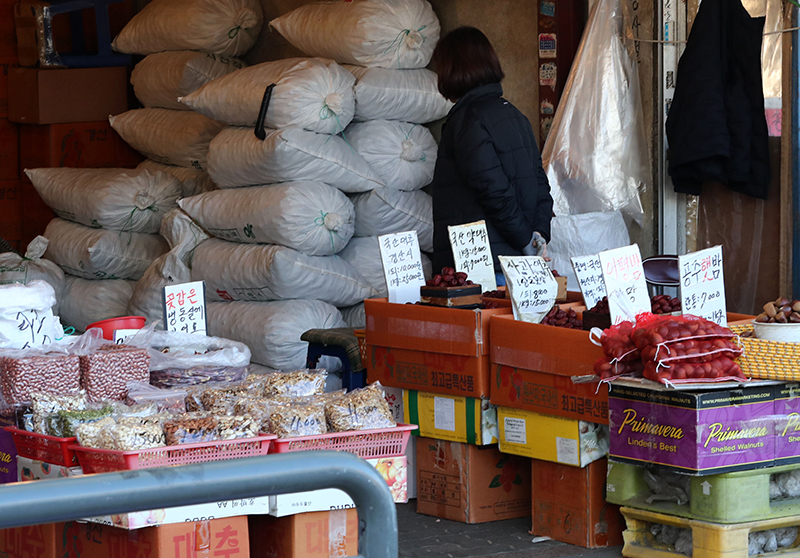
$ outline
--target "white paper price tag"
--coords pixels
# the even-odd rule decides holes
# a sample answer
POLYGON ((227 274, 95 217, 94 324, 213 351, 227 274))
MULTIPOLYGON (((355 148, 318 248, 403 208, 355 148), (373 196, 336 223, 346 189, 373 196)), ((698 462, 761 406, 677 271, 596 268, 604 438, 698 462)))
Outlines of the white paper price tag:
POLYGON ((627 246, 602 252, 598 255, 602 265, 603 277, 609 297, 609 306, 612 323, 616 324, 629 319, 634 319, 639 313, 650 312, 652 308, 645 278, 640 251, 638 245, 627 246), (618 291, 629 303, 626 310, 611 294, 618 291))
POLYGON ((682 313, 702 317, 727 328, 727 316, 724 281, 722 249, 721 245, 692 253, 679 257, 680 285, 680 295, 682 307, 682 313))
POLYGON ((492 255, 485 222, 481 221, 455 226, 448 226, 448 232, 453 253, 456 271, 467 273, 473 283, 481 285, 483 292, 497 290, 496 279, 492 255))
POLYGON ((129 339, 141 331, 138 329, 118 329, 114 331, 114 344, 125 344, 129 339))
POLYGON ((416 302, 420 301, 420 287, 425 284, 418 240, 416 231, 408 231, 378 237, 385 278, 388 290, 388 302, 399 303, 416 302))
POLYGON ((204 281, 193 282, 164 286, 163 291, 165 330, 170 331, 207 335, 205 295, 204 281))
POLYGON ((514 316, 516 320, 535 323, 540 323, 544 317, 553 307, 557 298, 558 286, 557 282, 543 257, 533 256, 500 256, 499 258, 511 299, 514 316))
POLYGON ((598 255, 589 255, 587 256, 572 257, 571 262, 587 309, 592 309, 603 297, 607 296, 605 282, 603 278, 602 265, 598 255))

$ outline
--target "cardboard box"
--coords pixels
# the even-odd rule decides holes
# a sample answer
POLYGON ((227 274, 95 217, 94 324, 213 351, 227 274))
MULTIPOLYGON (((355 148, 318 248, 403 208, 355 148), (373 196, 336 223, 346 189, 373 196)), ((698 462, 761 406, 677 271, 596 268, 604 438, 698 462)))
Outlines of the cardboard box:
POLYGON ((367 356, 366 364, 369 382, 379 381, 387 386, 472 397, 489 396, 490 367, 489 362, 489 320, 492 316, 510 313, 510 308, 487 310, 465 310, 389 303, 386 298, 365 300, 367 356))
POLYGON ((0 416, 0 484, 11 483, 17 482, 17 454, 16 447, 13 441, 13 436, 1 428, 12 425, 13 421, 11 417, 0 416))
POLYGON ((529 516, 531 509, 531 485, 529 460, 517 456, 501 454, 496 446, 479 446, 419 437, 417 441, 418 495, 416 512, 465 523, 480 523, 529 516))
POLYGON ((492 377, 492 393, 490 401, 497 405, 516 408, 573 419, 604 424, 608 424, 608 386, 604 383, 598 386, 597 382, 574 383, 569 376, 534 371, 497 364, 493 364, 492 377))
POLYGON ((406 389, 403 394, 404 415, 410 423, 418 425, 419 429, 412 434, 432 438, 479 445, 497 444, 499 437, 497 423, 497 408, 486 399, 421 392, 406 389))
POLYGON ((57 557, 74 556, 80 558, 248 558, 250 553, 247 516, 171 524, 131 531, 103 525, 80 523, 67 523, 63 537, 57 537, 57 557))
POLYGON ((608 451, 609 441, 608 426, 551 416, 512 408, 498 407, 498 419, 500 431, 500 450, 507 453, 578 467, 583 467, 606 456, 608 451))
MULTIPOLYGON (((390 407, 394 420, 399 423, 409 424, 406 418, 404 408, 404 399, 403 394, 405 390, 399 388, 383 387, 385 398, 390 407)), ((407 444, 405 454, 407 465, 406 476, 407 474, 407 491, 409 499, 415 499, 417 495, 416 464, 416 445, 413 439, 407 444)))
POLYGON ((63 554, 57 552, 58 543, 65 534, 68 526, 72 527, 73 523, 56 523, 50 524, 4 529, 0 530, 0 555, 4 558, 63 558, 63 554))
POLYGON ((602 459, 580 469, 546 461, 532 460, 532 533, 537 536, 545 536, 558 541, 588 548, 622 545, 622 531, 625 525, 618 506, 607 504, 605 497, 605 481, 608 459, 602 459))
POLYGON ((249 517, 249 529, 251 558, 320 558, 353 556, 358 553, 358 536, 359 526, 357 513, 355 509, 322 512, 304 513, 281 518, 267 516, 249 517))
POLYGON ((14 6, 18 0, 0 0, 0 57, 12 57, 16 60, 17 52, 17 48, 14 18, 14 6))
POLYGON ((775 457, 774 400, 773 386, 763 386, 699 391, 636 387, 611 382, 609 396, 610 456, 615 460, 636 464, 653 463, 690 474, 715 474, 773 466, 775 457))
POLYGON ((116 167, 116 141, 122 141, 105 118, 101 120, 63 124, 39 125, 23 125, 19 126, 20 138, 20 169, 63 167, 88 168, 116 167))
POLYGON ((29 68, 11 68, 9 75, 9 93, 8 112, 10 121, 27 124, 51 124, 84 122, 104 120, 110 115, 116 115, 128 110, 128 71, 126 67, 107 67, 105 68, 37 69, 29 68))
POLYGON ((22 482, 48 479, 72 477, 79 476, 83 474, 81 467, 67 467, 43 462, 18 455, 16 459, 17 465, 17 481, 22 482))
POLYGON ((0 237, 6 240, 17 241, 22 240, 23 228, 22 189, 22 182, 18 180, 4 180, 0 182, 0 237))
POLYGON ((775 386, 774 390, 775 440, 775 466, 800 463, 800 383, 787 383, 775 386))
POLYGON ((4 118, 0 118, 0 181, 18 180, 20 178, 19 157, 19 133, 18 126, 4 118))
MULTIPOLYGON (((276 517, 283 517, 296 514, 303 513, 349 509, 355 507, 353 500, 342 490, 332 488, 298 493, 269 496, 269 514, 276 517)), ((408 464, 405 456, 367 459, 381 474, 389 487, 395 503, 408 503, 407 480, 407 470, 408 464)))

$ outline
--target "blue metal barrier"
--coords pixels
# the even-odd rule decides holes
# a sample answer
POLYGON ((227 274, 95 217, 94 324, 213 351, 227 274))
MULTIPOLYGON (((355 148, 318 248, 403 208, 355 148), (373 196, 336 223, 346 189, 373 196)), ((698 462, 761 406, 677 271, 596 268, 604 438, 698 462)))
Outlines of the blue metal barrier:
POLYGON ((359 556, 363 558, 397 558, 398 544, 396 509, 385 481, 369 463, 349 453, 328 451, 298 452, 174 467, 108 473, 61 479, 0 485, 0 528, 23 526, 71 520, 82 518, 243 498, 292 493, 325 488, 337 488, 347 493, 356 505, 359 518, 359 556))

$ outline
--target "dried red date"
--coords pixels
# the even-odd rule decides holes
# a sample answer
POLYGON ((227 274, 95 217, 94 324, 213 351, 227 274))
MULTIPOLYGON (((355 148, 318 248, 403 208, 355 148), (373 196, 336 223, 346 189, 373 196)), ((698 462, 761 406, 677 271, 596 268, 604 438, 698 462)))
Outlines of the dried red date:
POLYGON ((543 319, 541 323, 545 325, 549 325, 571 329, 582 329, 583 325, 582 319, 579 318, 577 313, 573 309, 563 310, 556 304, 543 319))

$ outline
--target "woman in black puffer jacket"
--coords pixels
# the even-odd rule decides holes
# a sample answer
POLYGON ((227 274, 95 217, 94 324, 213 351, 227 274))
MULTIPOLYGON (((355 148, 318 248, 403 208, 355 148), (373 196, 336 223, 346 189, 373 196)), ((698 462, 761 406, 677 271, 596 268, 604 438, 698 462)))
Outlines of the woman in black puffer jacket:
POLYGON ((496 272, 502 276, 497 256, 544 255, 546 243, 550 241, 550 225, 553 203, 548 182, 530 123, 522 113, 502 97, 501 81, 504 76, 497 55, 485 35, 476 28, 462 27, 451 32, 438 43, 433 56, 439 91, 454 103, 443 128, 432 186, 434 222, 434 244, 433 263, 435 271, 454 264, 446 227, 482 220, 486 221, 496 272))

